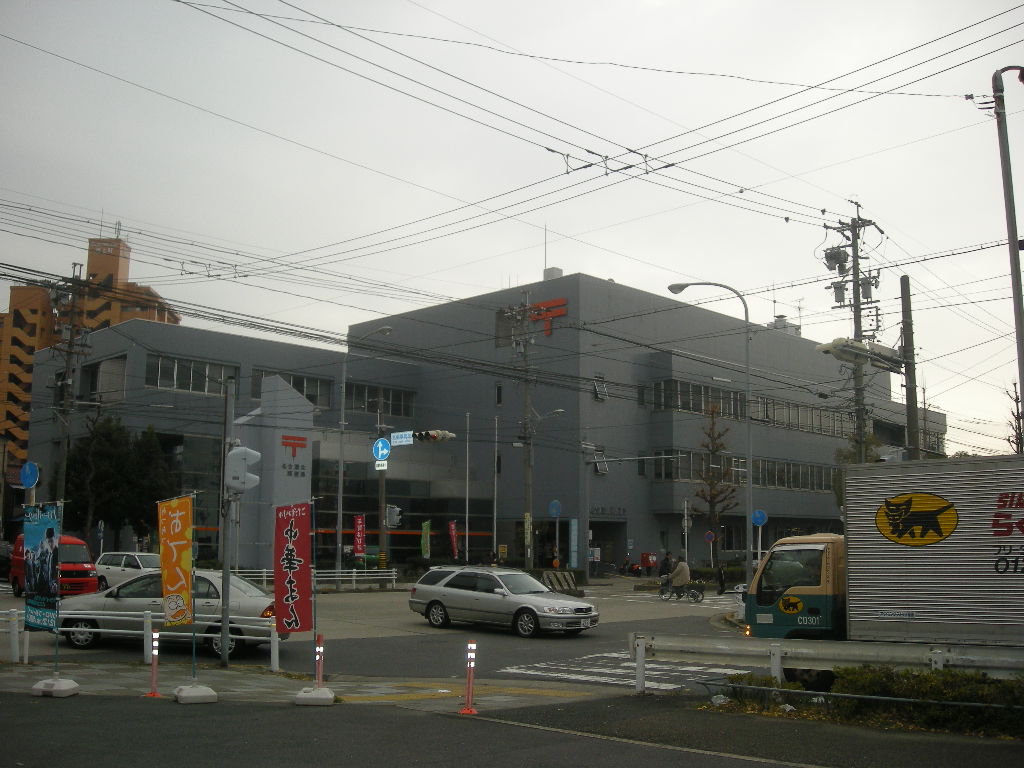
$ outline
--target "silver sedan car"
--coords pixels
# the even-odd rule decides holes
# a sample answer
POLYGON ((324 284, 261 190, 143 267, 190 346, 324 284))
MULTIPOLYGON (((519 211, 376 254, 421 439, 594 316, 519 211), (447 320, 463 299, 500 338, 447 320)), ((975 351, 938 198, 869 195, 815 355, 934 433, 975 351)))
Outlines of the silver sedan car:
MULTIPOLYGON (((106 631, 109 636, 129 637, 142 635, 144 611, 152 611, 153 630, 161 631, 161 641, 174 639, 162 631, 164 619, 161 573, 156 571, 145 573, 101 592, 64 598, 60 605, 62 634, 72 647, 86 649, 96 644, 106 631), (132 634, 111 634, 111 630, 129 630, 132 634)), ((232 655, 245 644, 256 645, 269 642, 274 625, 260 620, 274 618, 274 598, 256 585, 238 576, 232 576, 230 583, 231 642, 228 651, 232 655)), ((208 635, 203 638, 214 655, 220 655, 221 639, 220 635, 222 582, 220 571, 196 570, 193 585, 195 628, 197 634, 208 635)), ((169 632, 188 634, 192 633, 192 625, 170 627, 169 632)))
POLYGON ((488 624, 510 627, 520 637, 533 637, 543 631, 559 631, 575 635, 598 624, 600 614, 594 605, 553 591, 532 576, 521 570, 497 567, 438 566, 428 570, 410 590, 409 608, 424 616, 432 626, 440 628, 454 621, 488 624))

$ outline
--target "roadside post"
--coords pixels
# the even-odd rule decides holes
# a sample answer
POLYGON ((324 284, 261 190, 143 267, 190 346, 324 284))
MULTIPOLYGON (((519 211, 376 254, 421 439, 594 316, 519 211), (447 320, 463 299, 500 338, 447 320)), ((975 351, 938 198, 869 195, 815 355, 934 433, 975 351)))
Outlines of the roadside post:
POLYGON ((465 704, 459 713, 474 715, 478 714, 477 710, 473 707, 473 689, 476 652, 477 645, 475 641, 469 641, 467 647, 467 678, 465 704))

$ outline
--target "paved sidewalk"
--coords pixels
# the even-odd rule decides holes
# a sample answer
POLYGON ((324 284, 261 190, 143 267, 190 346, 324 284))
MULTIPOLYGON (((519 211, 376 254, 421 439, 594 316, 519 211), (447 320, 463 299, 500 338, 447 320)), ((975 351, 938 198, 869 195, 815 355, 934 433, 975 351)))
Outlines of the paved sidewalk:
MULTIPOLYGON (((465 703, 465 680, 398 680, 334 675, 324 682, 324 687, 332 690, 338 703, 361 704, 390 704, 432 712, 458 712, 465 703)), ((273 672, 260 665, 234 664, 226 670, 214 665, 199 665, 196 671, 196 682, 212 689, 220 701, 246 701, 266 703, 293 703, 298 692, 315 685, 309 677, 273 672)), ((620 687, 583 685, 541 681, 478 681, 474 687, 473 705, 481 714, 543 704, 559 704, 623 695, 620 687)), ((77 683, 80 695, 145 697, 151 690, 149 666, 141 663, 60 664, 60 677, 77 683)), ((34 684, 53 678, 53 666, 40 664, 18 665, 3 663, 0 667, 0 692, 32 696, 34 684)), ((193 683, 191 664, 173 663, 160 665, 156 689, 162 698, 173 699, 176 687, 193 683)))

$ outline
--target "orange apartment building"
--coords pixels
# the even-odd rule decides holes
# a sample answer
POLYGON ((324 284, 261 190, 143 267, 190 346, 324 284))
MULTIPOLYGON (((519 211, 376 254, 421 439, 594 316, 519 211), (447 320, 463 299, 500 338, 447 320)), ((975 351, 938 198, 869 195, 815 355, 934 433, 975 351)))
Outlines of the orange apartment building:
POLYGON ((65 293, 58 297, 49 288, 38 286, 11 287, 8 312, 0 314, 0 446, 0 465, 4 470, 4 479, 18 485, 18 471, 27 458, 28 434, 33 387, 53 386, 53 382, 33 382, 33 356, 37 350, 57 345, 65 339, 75 338, 83 330, 101 329, 135 318, 175 324, 180 324, 180 316, 150 287, 128 281, 131 249, 121 238, 94 238, 89 240, 85 284, 72 299, 65 293))

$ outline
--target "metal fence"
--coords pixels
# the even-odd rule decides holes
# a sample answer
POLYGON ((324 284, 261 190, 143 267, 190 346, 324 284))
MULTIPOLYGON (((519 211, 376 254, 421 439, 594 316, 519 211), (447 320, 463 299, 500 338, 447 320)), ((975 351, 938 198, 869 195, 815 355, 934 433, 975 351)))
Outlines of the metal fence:
MULTIPOLYGON (((368 588, 373 587, 395 589, 399 572, 395 569, 364 570, 360 569, 329 570, 313 569, 315 589, 333 588, 338 590, 368 588)), ((274 578, 274 569, 233 569, 232 573, 240 576, 267 589, 272 589, 274 578)))

